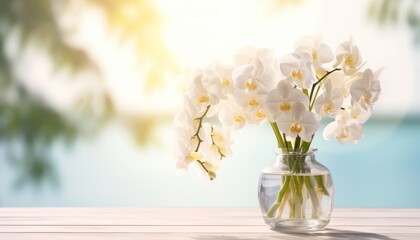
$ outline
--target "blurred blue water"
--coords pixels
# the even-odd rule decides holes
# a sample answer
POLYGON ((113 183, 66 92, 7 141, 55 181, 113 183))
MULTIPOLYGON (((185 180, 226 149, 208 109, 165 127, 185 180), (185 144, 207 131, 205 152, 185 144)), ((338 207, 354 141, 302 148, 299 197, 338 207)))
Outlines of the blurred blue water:
MULTIPOLYGON (((233 146, 234 155, 223 162, 216 180, 211 182, 191 174, 177 175, 170 149, 172 139, 170 135, 171 126, 167 125, 161 130, 162 148, 146 149, 139 149, 131 139, 129 134, 119 125, 112 125, 94 141, 79 141, 73 149, 67 150, 59 144, 55 147, 53 153, 60 178, 59 188, 26 189, 22 191, 16 191, 11 187, 15 173, 2 161, 0 168, 0 206, 106 206, 125 207, 136 206, 141 207, 214 206, 239 207, 258 206, 257 195, 257 187, 259 175, 262 168, 274 161, 275 138, 269 126, 250 126, 234 133, 235 142, 233 146)), ((347 144, 341 145, 333 141, 325 141, 319 132, 314 141, 313 146, 319 149, 316 159, 331 170, 335 185, 335 207, 420 207, 420 118, 407 118, 402 120, 381 118, 371 120, 366 124, 365 137, 356 145, 347 144)))

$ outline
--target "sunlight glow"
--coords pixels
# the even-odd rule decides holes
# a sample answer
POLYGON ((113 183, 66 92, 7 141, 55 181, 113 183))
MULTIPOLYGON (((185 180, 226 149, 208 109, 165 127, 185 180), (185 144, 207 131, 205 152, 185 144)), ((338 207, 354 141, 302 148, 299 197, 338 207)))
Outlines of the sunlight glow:
POLYGON ((273 9, 275 0, 264 2, 251 0, 217 1, 205 1, 183 0, 178 1, 160 0, 159 5, 166 17, 166 25, 164 31, 165 40, 181 66, 185 67, 198 66, 204 66, 216 59, 224 61, 230 61, 233 52, 240 47, 246 45, 253 45, 271 47, 281 50, 290 50, 293 45, 293 40, 300 36, 316 31, 320 19, 322 5, 309 1, 304 2, 300 5, 287 6, 283 9, 273 9))
MULTIPOLYGON (((360 10, 366 8, 365 3, 359 2, 349 5, 344 1, 299 1, 295 4, 277 5, 278 1, 236 0, 226 1, 212 0, 157 0, 152 2, 162 21, 162 29, 154 29, 147 42, 159 37, 168 48, 176 65, 181 71, 170 73, 164 72, 164 81, 159 88, 150 90, 146 88, 147 71, 154 62, 139 64, 133 43, 128 42, 122 45, 120 40, 107 29, 105 18, 101 13, 90 8, 85 8, 79 12, 78 19, 74 20, 74 12, 69 12, 69 17, 62 17, 75 26, 77 31, 69 41, 88 50, 92 57, 99 63, 104 75, 106 90, 110 92, 119 112, 141 115, 152 115, 169 114, 178 108, 182 97, 180 93, 185 86, 187 73, 195 67, 204 67, 217 59, 229 63, 235 50, 246 45, 253 45, 271 48, 275 48, 280 56, 293 50, 294 41, 304 35, 320 33, 331 46, 337 46, 342 41, 352 35, 362 51, 364 59, 368 59, 375 68, 385 66, 383 82, 384 96, 375 108, 381 112, 388 114, 406 114, 412 104, 414 84, 414 70, 412 48, 406 28, 378 30, 376 26, 369 25, 366 19, 366 13, 360 10), (348 10, 342 11, 344 5, 348 10), (396 41, 400 47, 395 47, 396 41)), ((66 89, 46 81, 47 77, 40 77, 27 84, 40 84, 50 91, 43 91, 39 86, 35 88, 49 99, 48 93, 55 99, 58 91, 51 90, 54 85, 58 89, 66 89)), ((166 67, 167 61, 166 56, 154 56, 161 60, 162 69, 166 67)), ((25 64, 21 69, 27 69, 25 64)), ((64 96, 59 94, 58 98, 64 96)))

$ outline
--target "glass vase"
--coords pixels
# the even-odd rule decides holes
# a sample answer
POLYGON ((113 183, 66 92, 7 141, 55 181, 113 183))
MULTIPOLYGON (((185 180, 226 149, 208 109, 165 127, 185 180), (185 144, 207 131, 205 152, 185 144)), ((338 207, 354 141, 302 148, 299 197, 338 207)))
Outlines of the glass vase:
POLYGON ((264 168, 260 176, 259 187, 258 191, 260 206, 265 222, 275 230, 285 231, 300 232, 319 230, 325 227, 330 222, 330 215, 333 208, 333 196, 334 192, 333 183, 329 170, 315 159, 316 149, 311 149, 306 153, 283 151, 280 149, 276 149, 277 158, 274 164, 264 168))

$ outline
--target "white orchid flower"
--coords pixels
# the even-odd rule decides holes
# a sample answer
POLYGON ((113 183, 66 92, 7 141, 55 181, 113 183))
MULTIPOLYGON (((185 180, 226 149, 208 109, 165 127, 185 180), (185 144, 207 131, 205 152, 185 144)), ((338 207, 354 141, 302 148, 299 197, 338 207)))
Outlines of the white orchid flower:
POLYGON ((182 169, 187 169, 190 162, 188 157, 193 149, 193 145, 191 142, 191 137, 194 133, 194 128, 192 118, 189 112, 185 110, 178 113, 175 117, 173 121, 174 129, 174 151, 177 161, 177 165, 176 163, 177 168, 182 169))
POLYGON ((261 107, 258 108, 245 110, 245 114, 247 118, 249 123, 254 124, 260 125, 264 123, 265 123, 268 118, 268 112, 265 108, 261 107))
POLYGON ((343 103, 343 96, 340 90, 341 89, 334 89, 332 83, 330 79, 326 79, 324 84, 325 88, 323 94, 320 95, 316 100, 314 105, 316 113, 317 112, 322 118, 325 114, 330 117, 335 117, 336 114, 338 110, 342 107, 343 103))
POLYGON ((194 147, 192 149, 185 158, 184 162, 185 162, 189 165, 193 165, 195 171, 201 175, 209 177, 213 180, 216 176, 215 172, 218 168, 221 157, 219 149, 214 143, 212 134, 213 130, 213 126, 209 123, 205 122, 206 123, 202 123, 201 129, 198 133, 198 137, 194 135, 191 139, 192 143, 190 145, 194 147))
POLYGON ((294 82, 299 88, 306 89, 310 89, 313 83, 317 80, 315 71, 311 57, 307 54, 302 54, 292 53, 281 60, 279 65, 281 73, 292 83, 294 82))
POLYGON ((277 125, 280 131, 284 132, 289 139, 294 139, 299 135, 303 141, 310 142, 313 136, 317 130, 320 124, 316 117, 314 113, 307 111, 306 107, 300 102, 296 102, 292 107, 290 114, 282 116, 281 118, 277 119, 277 125))
POLYGON ((233 67, 229 65, 219 64, 214 64, 204 69, 203 74, 203 84, 208 92, 213 95, 221 99, 227 99, 228 95, 233 93, 234 89, 234 85, 232 81, 232 75, 233 67))
POLYGON ((173 120, 173 126, 174 126, 176 130, 182 129, 185 133, 186 136, 190 135, 190 138, 194 132, 195 125, 194 127, 193 123, 193 119, 192 115, 190 111, 186 109, 184 109, 177 114, 176 114, 173 120))
POLYGON ((383 69, 377 71, 374 75, 371 69, 366 69, 363 73, 362 77, 354 82, 351 86, 350 91, 352 98, 352 102, 358 102, 361 104, 362 108, 366 110, 370 109, 373 104, 377 101, 380 95, 381 89, 380 82, 378 79, 383 69))
POLYGON ((364 109, 359 102, 353 102, 353 103, 349 108, 350 117, 353 119, 357 119, 362 125, 364 123, 370 118, 371 112, 369 109, 364 109))
POLYGON ((236 91, 233 96, 237 103, 243 108, 245 116, 247 117, 249 123, 257 124, 261 124, 264 123, 268 116, 268 113, 265 106, 266 96, 264 95, 258 94, 254 92, 248 93, 244 91, 236 91))
POLYGON ((265 102, 265 95, 261 95, 256 93, 257 92, 246 93, 245 91, 237 90, 233 95, 234 99, 240 106, 246 110, 250 110, 260 108, 264 106, 265 102))
POLYGON ((356 72, 363 66, 362 59, 360 52, 358 48, 355 44, 352 38, 350 38, 350 40, 342 43, 337 47, 336 54, 336 60, 335 67, 340 66, 345 74, 347 75, 351 75, 356 72))
POLYGON ((353 119, 350 115, 348 111, 340 110, 336 117, 335 121, 331 122, 324 128, 323 135, 326 140, 329 140, 335 138, 341 145, 345 140, 355 145, 363 135, 364 131, 363 126, 357 119, 353 119))
POLYGON ((240 66, 250 64, 256 59, 258 59, 262 61, 262 62, 265 66, 269 66, 271 64, 272 60, 272 55, 273 55, 271 50, 266 48, 257 48, 253 46, 247 46, 240 49, 235 53, 234 58, 234 62, 235 66, 240 66))
POLYGON ((295 52, 307 54, 311 56, 313 61, 314 67, 317 72, 326 72, 322 67, 323 64, 331 62, 334 60, 334 56, 333 52, 329 46, 322 42, 322 38, 319 36, 309 36, 299 39, 295 44, 295 52))
POLYGON ((238 67, 234 70, 232 74, 232 78, 237 88, 245 90, 247 93, 256 92, 260 94, 266 94, 272 88, 273 84, 273 79, 269 71, 265 70, 264 66, 261 60, 257 59, 254 59, 251 64, 241 65, 243 66, 238 67))
POLYGON ((174 153, 177 160, 176 165, 178 169, 180 169, 187 170, 190 163, 194 161, 198 160, 202 158, 202 154, 199 152, 195 150, 197 143, 198 145, 198 141, 196 138, 192 139, 191 136, 194 135, 184 129, 183 129, 179 127, 175 129, 175 136, 174 153))
POLYGON ((245 125, 248 121, 248 118, 247 113, 244 112, 243 107, 242 107, 236 103, 233 99, 229 99, 228 101, 224 102, 220 108, 219 109, 219 120, 223 125, 223 126, 234 129, 240 129, 245 126, 245 125))
POLYGON ((299 90, 294 88, 286 81, 280 81, 276 88, 269 92, 266 98, 266 105, 272 119, 276 121, 281 114, 288 114, 292 109, 293 103, 299 102, 303 104, 307 109, 309 104, 309 100, 307 96, 299 90))
MULTIPOLYGON (((334 89, 338 89, 340 90, 343 97, 344 98, 349 98, 350 96, 350 87, 351 85, 356 79, 352 77, 347 76, 341 71, 336 71, 332 73, 327 77, 330 79, 330 80, 334 89)), ((354 76, 356 75, 351 75, 354 76)))
POLYGON ((205 131, 206 135, 210 137, 209 139, 208 146, 210 146, 206 148, 206 155, 205 162, 211 162, 213 166, 218 166, 219 161, 224 157, 230 156, 232 152, 231 151, 232 140, 230 136, 230 131, 227 129, 223 129, 217 126, 203 126, 203 131, 205 131))
POLYGON ((194 75, 192 83, 190 84, 190 88, 188 89, 187 96, 191 99, 191 103, 198 109, 200 110, 204 109, 208 106, 211 105, 215 105, 219 102, 219 98, 217 96, 210 93, 203 84, 203 77, 204 75, 202 70, 197 70, 194 75))

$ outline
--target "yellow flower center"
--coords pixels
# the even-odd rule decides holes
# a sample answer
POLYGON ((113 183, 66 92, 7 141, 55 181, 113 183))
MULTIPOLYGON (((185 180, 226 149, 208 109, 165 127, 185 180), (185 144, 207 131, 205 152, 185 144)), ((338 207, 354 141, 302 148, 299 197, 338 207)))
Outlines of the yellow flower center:
POLYGON ((303 130, 302 129, 301 125, 295 123, 290 127, 290 131, 293 133, 299 133, 303 130))
POLYGON ((293 78, 297 78, 297 79, 301 80, 303 79, 303 75, 301 71, 297 70, 293 70, 295 71, 292 71, 292 76, 293 78))
POLYGON ((360 115, 354 115, 353 118, 355 119, 359 119, 360 117, 360 115))
POLYGON ((372 98, 370 94, 364 94, 363 99, 366 103, 371 104, 372 100, 372 98))
POLYGON ((345 63, 348 65, 353 65, 354 64, 354 60, 353 57, 350 57, 346 59, 345 63))
POLYGON ((256 112, 255 115, 257 118, 261 119, 266 118, 266 113, 262 110, 260 110, 256 112))
POLYGON ((245 121, 245 117, 241 115, 238 115, 234 116, 234 122, 239 123, 243 121, 245 121))
POLYGON ((312 52, 312 56, 313 60, 316 60, 318 57, 318 55, 316 51, 314 49, 312 52))
POLYGON ((290 108, 292 108, 290 104, 286 103, 282 104, 279 106, 279 108, 282 112, 283 111, 288 111, 292 109, 290 108))
POLYGON ((253 79, 249 79, 246 83, 246 88, 248 88, 250 90, 255 90, 257 87, 256 83, 253 81, 251 80, 253 79))
POLYGON ((348 132, 348 131, 344 129, 341 135, 342 136, 340 136, 337 138, 344 139, 345 139, 349 137, 348 132))
POLYGON ((329 105, 324 106, 324 111, 328 113, 333 113, 335 109, 333 105, 329 104, 329 105))
POLYGON ((226 87, 230 85, 230 81, 226 79, 222 78, 224 79, 221 79, 222 86, 226 87))
POLYGON ((201 96, 198 98, 198 102, 201 103, 205 103, 210 99, 206 96, 201 96))
POLYGON ((258 100, 257 100, 254 98, 250 99, 248 102, 248 106, 255 107, 253 106, 258 106, 259 104, 258 100))

